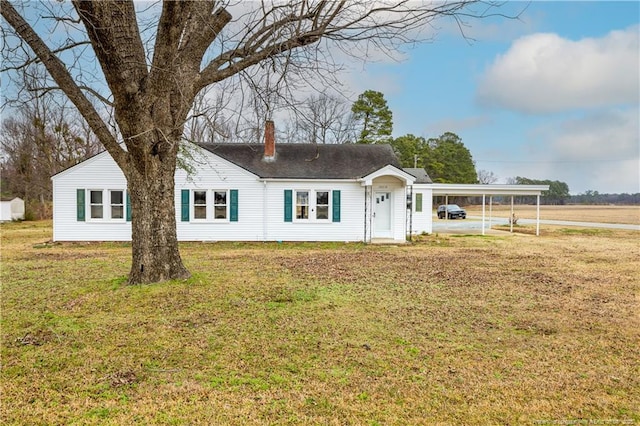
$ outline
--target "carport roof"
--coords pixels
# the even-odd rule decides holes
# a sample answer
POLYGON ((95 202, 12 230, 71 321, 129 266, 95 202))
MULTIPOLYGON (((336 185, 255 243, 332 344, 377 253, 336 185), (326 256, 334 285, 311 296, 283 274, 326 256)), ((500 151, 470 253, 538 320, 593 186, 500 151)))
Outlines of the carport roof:
MULTIPOLYGON (((539 209, 540 203, 540 196, 543 191, 549 190, 549 185, 511 185, 489 184, 434 184, 429 185, 432 189, 433 196, 448 196, 452 195, 457 196, 483 196, 482 213, 482 235, 485 235, 485 212, 484 197, 487 195, 501 195, 512 196, 512 211, 513 209, 513 195, 530 195, 537 196, 536 221, 536 235, 539 235, 540 219, 540 213, 539 209)), ((511 230, 513 230, 513 224, 511 221, 511 230)))
POLYGON ((493 195, 541 195, 541 192, 549 190, 549 185, 514 185, 492 184, 439 184, 435 183, 428 186, 432 187, 433 195, 453 195, 470 196, 493 195))

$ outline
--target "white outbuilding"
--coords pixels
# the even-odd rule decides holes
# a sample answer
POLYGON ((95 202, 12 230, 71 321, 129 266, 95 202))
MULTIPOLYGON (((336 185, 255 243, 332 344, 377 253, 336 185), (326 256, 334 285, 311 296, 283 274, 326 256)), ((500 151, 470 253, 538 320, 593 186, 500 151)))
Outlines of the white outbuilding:
POLYGON ((13 198, 2 198, 0 201, 0 221, 4 222, 6 221, 25 220, 25 205, 24 200, 18 197, 13 198))

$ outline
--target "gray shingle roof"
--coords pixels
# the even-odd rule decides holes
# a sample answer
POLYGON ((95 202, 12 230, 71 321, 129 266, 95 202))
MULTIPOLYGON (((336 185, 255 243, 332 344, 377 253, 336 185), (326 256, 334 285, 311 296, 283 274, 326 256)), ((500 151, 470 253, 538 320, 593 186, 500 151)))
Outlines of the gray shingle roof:
POLYGON ((364 177, 385 166, 392 165, 402 170, 401 164, 389 145, 337 144, 318 145, 314 144, 276 144, 276 155, 274 161, 267 161, 263 160, 264 144, 198 144, 203 148, 217 155, 262 178, 332 179, 354 179, 364 177))
POLYGON ((428 175, 425 169, 421 168, 404 168, 403 170, 408 173, 415 177, 416 179, 415 183, 418 184, 424 184, 433 183, 431 179, 428 175))

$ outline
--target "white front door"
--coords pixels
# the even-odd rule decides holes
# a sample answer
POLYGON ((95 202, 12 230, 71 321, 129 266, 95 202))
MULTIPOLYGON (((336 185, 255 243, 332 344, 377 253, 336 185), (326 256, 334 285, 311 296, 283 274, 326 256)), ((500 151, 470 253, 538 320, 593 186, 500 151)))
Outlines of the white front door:
POLYGON ((392 238, 392 207, 391 192, 374 192, 374 206, 373 210, 374 218, 374 238, 392 238))

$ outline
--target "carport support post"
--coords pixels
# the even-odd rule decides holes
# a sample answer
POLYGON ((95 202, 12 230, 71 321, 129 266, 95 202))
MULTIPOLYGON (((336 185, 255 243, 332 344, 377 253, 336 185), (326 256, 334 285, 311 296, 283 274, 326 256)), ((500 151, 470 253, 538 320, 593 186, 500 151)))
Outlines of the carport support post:
POLYGON ((484 237, 485 233, 485 195, 483 192, 482 199, 482 234, 484 237))
POLYGON ((509 224, 510 222, 510 232, 513 233, 514 212, 514 198, 512 194, 511 199, 511 206, 509 224))
POLYGON ((446 224, 445 228, 448 229, 448 195, 445 195, 445 224, 446 224))
POLYGON ((537 201, 536 220, 536 236, 539 236, 540 228, 540 194, 538 194, 537 197, 537 201))
POLYGON ((492 195, 490 195, 489 202, 489 229, 493 228, 492 227, 492 195))

